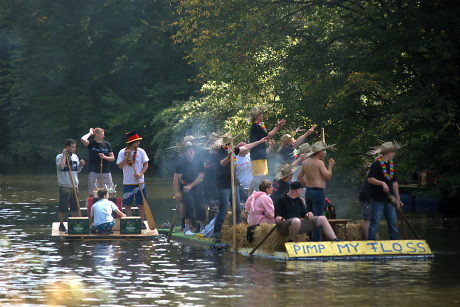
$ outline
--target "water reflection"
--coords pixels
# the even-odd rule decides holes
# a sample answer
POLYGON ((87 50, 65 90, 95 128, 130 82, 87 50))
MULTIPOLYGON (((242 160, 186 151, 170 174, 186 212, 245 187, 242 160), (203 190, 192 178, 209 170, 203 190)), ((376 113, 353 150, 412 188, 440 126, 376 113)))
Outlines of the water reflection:
MULTIPOLYGON (((216 251, 173 242, 169 245, 163 237, 148 241, 83 241, 66 242, 50 238, 50 223, 55 217, 55 201, 34 202, 26 199, 26 194, 33 195, 33 199, 52 199, 46 190, 28 193, 13 187, 6 189, 0 183, 0 305, 11 304, 47 304, 55 302, 66 304, 65 298, 73 300, 73 304, 86 305, 218 305, 246 305, 251 306, 298 305, 401 305, 418 304, 425 305, 454 304, 459 298, 460 283, 456 278, 460 273, 456 258, 460 249, 458 243, 460 238, 458 228, 434 227, 427 229, 428 238, 436 254, 436 259, 429 261, 399 260, 385 261, 366 261, 288 262, 240 256, 227 251, 216 251)), ((163 210, 162 216, 167 217, 170 213, 168 205, 154 199, 155 212, 163 210)), ((54 184, 54 176, 52 182, 39 183, 49 186, 54 184)), ((36 185, 30 184, 32 189, 36 189, 36 185)))

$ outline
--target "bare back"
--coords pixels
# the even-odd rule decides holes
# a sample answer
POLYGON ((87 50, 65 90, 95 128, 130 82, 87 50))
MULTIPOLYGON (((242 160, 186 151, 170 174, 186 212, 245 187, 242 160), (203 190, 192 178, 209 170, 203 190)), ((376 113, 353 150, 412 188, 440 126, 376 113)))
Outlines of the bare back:
POLYGON ((306 178, 306 186, 309 187, 321 188, 325 188, 326 184, 326 180, 323 175, 325 170, 327 171, 326 167, 323 161, 319 159, 315 158, 306 159, 302 165, 302 169, 303 173, 306 178))

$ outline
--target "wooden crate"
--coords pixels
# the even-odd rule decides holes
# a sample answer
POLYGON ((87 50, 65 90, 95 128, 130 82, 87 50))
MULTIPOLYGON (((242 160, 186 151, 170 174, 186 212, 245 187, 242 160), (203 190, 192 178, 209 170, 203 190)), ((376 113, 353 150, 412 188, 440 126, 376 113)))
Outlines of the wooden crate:
POLYGON ((68 226, 68 234, 89 234, 89 219, 86 217, 69 217, 68 226))
POLYGON ((141 217, 122 217, 120 220, 120 233, 123 234, 141 234, 142 232, 141 226, 142 222, 140 218, 141 217))

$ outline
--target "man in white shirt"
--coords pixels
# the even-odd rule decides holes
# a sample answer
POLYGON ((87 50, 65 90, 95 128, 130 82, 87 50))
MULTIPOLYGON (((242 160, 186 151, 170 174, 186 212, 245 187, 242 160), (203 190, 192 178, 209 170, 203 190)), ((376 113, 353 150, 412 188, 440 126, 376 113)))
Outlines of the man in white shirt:
POLYGON ((90 228, 92 233, 98 232, 101 234, 110 234, 115 223, 114 220, 113 213, 115 213, 119 216, 123 217, 127 216, 117 208, 116 204, 109 200, 108 192, 106 188, 102 188, 98 190, 97 195, 100 200, 95 203, 91 208, 91 213, 90 228))
MULTIPOLYGON (((135 131, 131 131, 126 134, 127 138, 127 147, 123 149, 118 153, 117 164, 123 171, 123 204, 125 208, 127 216, 131 216, 131 208, 134 197, 136 198, 136 204, 139 208, 140 216, 143 222, 145 219, 145 211, 142 194, 147 198, 144 180, 144 174, 148 168, 148 163, 149 159, 145 151, 139 147, 141 138, 135 131), (142 187, 142 193, 139 188, 139 184, 142 187)), ((146 229, 145 223, 142 223, 142 229, 146 229)))

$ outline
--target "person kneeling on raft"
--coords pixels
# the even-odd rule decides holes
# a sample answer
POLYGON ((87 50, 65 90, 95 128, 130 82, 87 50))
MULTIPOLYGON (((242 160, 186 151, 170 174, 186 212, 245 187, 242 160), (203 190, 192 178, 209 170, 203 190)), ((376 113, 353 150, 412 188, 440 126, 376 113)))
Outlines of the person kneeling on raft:
POLYGON ((97 232, 101 234, 110 234, 115 223, 114 220, 113 213, 117 213, 117 216, 125 217, 126 215, 118 209, 115 203, 114 203, 108 199, 109 197, 107 189, 103 188, 98 190, 97 195, 100 200, 93 205, 91 209, 91 214, 90 227, 92 234, 97 232))
POLYGON ((279 223, 278 231, 283 235, 289 235, 289 242, 294 242, 297 234, 312 232, 314 229, 321 228, 326 237, 330 240, 334 241, 338 241, 336 236, 326 217, 322 216, 315 217, 312 212, 308 212, 305 205, 300 197, 303 191, 303 188, 300 182, 296 181, 291 183, 289 192, 279 198, 275 205, 275 220, 278 225, 279 223))

